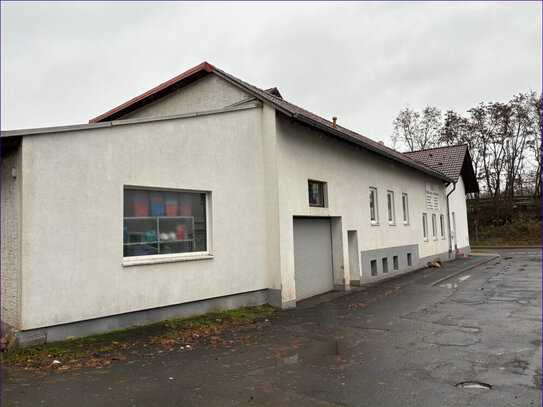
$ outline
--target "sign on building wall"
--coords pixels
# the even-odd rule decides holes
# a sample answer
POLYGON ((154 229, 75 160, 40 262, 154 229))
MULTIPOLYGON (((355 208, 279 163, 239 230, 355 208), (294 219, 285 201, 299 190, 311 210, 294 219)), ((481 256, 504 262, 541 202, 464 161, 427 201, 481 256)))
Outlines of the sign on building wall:
POLYGON ((426 207, 427 211, 439 211, 439 190, 437 185, 433 184, 426 184, 426 207))

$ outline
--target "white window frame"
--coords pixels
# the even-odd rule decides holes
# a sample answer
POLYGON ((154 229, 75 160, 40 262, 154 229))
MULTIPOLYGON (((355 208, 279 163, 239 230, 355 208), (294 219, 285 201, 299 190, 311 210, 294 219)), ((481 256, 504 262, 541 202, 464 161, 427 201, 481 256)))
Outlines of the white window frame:
POLYGON ((432 234, 433 240, 437 240, 437 219, 436 214, 432 214, 432 234))
POLYGON ((441 235, 440 235, 442 239, 445 239, 445 226, 444 215, 442 214, 440 214, 440 229, 441 235))
POLYGON ((213 259, 212 240, 212 234, 211 191, 180 189, 174 189, 155 187, 148 187, 125 185, 122 190, 123 195, 125 189, 139 189, 149 191, 183 192, 205 194, 206 243, 206 251, 178 253, 123 257, 122 266, 125 267, 154 264, 178 262, 197 260, 213 259))
POLYGON ((378 202, 378 192, 377 188, 373 187, 369 187, 370 197, 369 195, 370 203, 370 220, 372 225, 379 225, 379 221, 378 202), (374 215, 372 218, 372 214, 371 207, 372 197, 373 197, 374 215))
POLYGON ((423 235, 424 241, 428 241, 428 226, 427 217, 427 213, 422 213, 422 217, 423 235))
POLYGON ((388 192, 387 190, 387 209, 388 221, 389 225, 395 225, 395 207, 394 196, 394 192, 389 190, 388 192))
POLYGON ((402 193, 402 202, 403 220, 403 224, 405 225, 409 225, 409 213, 408 198, 408 194, 406 193, 402 193))

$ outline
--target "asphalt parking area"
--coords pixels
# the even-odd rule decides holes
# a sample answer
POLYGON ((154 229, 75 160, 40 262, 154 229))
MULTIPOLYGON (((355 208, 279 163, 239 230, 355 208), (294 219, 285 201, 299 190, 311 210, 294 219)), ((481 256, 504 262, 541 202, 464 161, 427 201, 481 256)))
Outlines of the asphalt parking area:
POLYGON ((268 320, 225 334, 218 343, 204 342, 190 349, 159 347, 147 349, 145 354, 128 353, 126 359, 107 366, 38 375, 2 366, 2 404, 17 406, 78 406, 267 405, 312 406, 316 405, 459 406, 520 406, 541 405, 541 343, 542 313, 541 249, 505 249, 499 251, 502 257, 474 257, 445 264, 444 270, 425 270, 346 294, 332 294, 304 302, 296 309, 280 311, 268 320), (446 275, 457 274, 445 280, 446 275))

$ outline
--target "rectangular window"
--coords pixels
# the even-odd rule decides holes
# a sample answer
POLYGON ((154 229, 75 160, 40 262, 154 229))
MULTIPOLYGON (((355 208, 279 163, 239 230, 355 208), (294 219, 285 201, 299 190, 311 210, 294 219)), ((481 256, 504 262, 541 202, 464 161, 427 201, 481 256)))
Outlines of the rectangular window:
POLYGON ((383 273, 388 273, 388 258, 382 258, 382 265, 383 273))
POLYGON ((196 192, 131 189, 125 188, 124 194, 123 257, 130 257, 187 253, 206 252, 207 246, 206 193, 196 192))
POLYGON ((402 196, 402 203, 403 217, 403 221, 404 225, 407 225, 409 223, 408 206, 408 195, 405 193, 403 193, 402 196))
POLYGON ((371 276, 377 276, 377 264, 376 260, 371 260, 371 276))
POLYGON ((393 256, 393 268, 394 270, 398 270, 399 268, 398 260, 398 256, 393 256))
POLYGON ((444 219, 444 215, 440 215, 440 235, 443 240, 445 237, 444 219))
POLYGON ((378 224, 378 206, 377 193, 377 189, 372 187, 371 186, 369 190, 370 212, 370 219, 372 224, 378 224))
POLYGON ((395 223, 395 215, 394 196, 394 192, 392 191, 387 191, 387 201, 388 217, 388 221, 390 225, 394 225, 395 223))
POLYGON ((429 240, 428 239, 428 230, 427 219, 427 215, 428 214, 424 213, 423 212, 422 216, 423 236, 425 241, 429 240))
POLYGON ((437 238, 437 225, 436 214, 432 214, 432 235, 434 240, 438 239, 437 238))
POLYGON ((412 265, 412 258, 411 253, 407 253, 407 264, 410 268, 412 265))
POLYGON ((325 206, 324 193, 324 182, 314 181, 308 181, 309 199, 309 206, 323 207, 325 206))

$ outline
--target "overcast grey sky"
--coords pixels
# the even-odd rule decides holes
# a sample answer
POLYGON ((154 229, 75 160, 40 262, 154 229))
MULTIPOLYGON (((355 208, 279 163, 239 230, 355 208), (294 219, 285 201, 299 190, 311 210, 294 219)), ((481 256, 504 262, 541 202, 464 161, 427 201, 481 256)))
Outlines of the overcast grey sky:
POLYGON ((507 101, 516 93, 542 89, 542 2, 324 2, 206 3, 151 2, 1 2, 1 129, 6 130, 82 123, 179 74, 205 60, 246 81, 262 88, 277 86, 287 100, 326 118, 337 116, 339 124, 389 145, 393 118, 406 104, 418 110, 430 105, 462 112, 482 101, 507 101))

